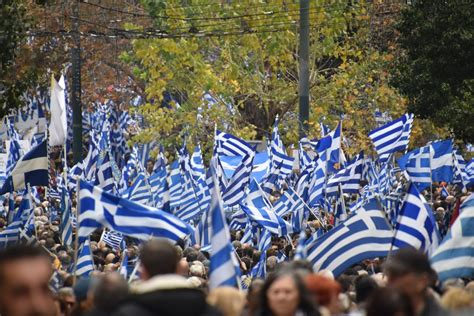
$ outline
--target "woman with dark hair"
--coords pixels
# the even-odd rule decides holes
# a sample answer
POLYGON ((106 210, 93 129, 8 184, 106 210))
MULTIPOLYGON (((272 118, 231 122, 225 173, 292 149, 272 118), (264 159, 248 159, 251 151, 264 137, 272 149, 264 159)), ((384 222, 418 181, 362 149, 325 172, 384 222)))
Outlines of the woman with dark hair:
POLYGON ((404 294, 393 288, 380 288, 373 293, 370 297, 367 303, 366 312, 366 316, 376 316, 380 315, 389 316, 413 316, 415 315, 413 307, 409 297, 404 294))
POLYGON ((261 307, 259 315, 264 316, 270 315, 279 316, 291 316, 295 315, 308 316, 319 316, 319 313, 305 286, 303 281, 299 275, 293 271, 289 270, 282 270, 271 274, 267 278, 263 286, 261 297, 261 307))

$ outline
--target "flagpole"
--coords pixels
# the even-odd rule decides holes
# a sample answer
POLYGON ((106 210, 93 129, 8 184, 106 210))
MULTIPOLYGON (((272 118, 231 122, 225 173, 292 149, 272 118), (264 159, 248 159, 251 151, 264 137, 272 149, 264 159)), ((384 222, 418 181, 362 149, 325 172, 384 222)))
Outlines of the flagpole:
POLYGON ((80 183, 81 179, 77 179, 76 194, 77 203, 76 204, 76 212, 77 226, 75 239, 74 244, 74 263, 73 282, 74 286, 76 284, 77 276, 76 274, 77 272, 78 248, 79 246, 78 244, 78 240, 80 225, 80 221, 79 217, 80 213, 80 183))
POLYGON ((321 219, 314 213, 312 208, 307 205, 307 203, 300 197, 296 191, 295 190, 295 194, 309 210, 311 213, 316 219, 320 224, 322 228, 326 228, 326 227, 323 223, 321 219))

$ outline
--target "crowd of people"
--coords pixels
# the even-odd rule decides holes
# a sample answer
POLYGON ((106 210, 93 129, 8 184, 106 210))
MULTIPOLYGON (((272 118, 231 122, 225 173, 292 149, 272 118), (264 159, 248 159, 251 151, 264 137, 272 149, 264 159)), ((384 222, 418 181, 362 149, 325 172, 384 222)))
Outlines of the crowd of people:
MULTIPOLYGON (((241 272, 243 276, 240 288, 227 287, 209 288, 210 253, 198 246, 186 247, 184 243, 171 244, 162 240, 151 240, 145 243, 137 243, 127 239, 126 250, 109 246, 101 238, 101 231, 96 231, 91 237, 90 245, 95 268, 89 277, 74 277, 75 252, 60 243, 58 221, 50 213, 56 206, 45 200, 34 209, 37 245, 18 244, 0 251, 0 315, 226 315, 368 315, 470 315, 474 309, 474 282, 470 279, 451 279, 440 285, 426 255, 413 249, 404 249, 392 252, 388 258, 376 258, 358 263, 337 277, 327 270, 314 272, 310 262, 293 259, 300 234, 294 234, 291 239, 273 237, 270 248, 266 251, 266 279, 248 277, 250 271, 259 261, 261 254, 255 246, 239 241, 245 232, 241 230, 231 230, 232 244, 239 259, 241 272), (134 274, 138 277, 124 278, 120 271, 123 267, 123 257, 126 252, 128 259, 128 275, 134 274)), ((433 190, 433 210, 441 231, 449 226, 449 221, 464 196, 442 196, 438 190, 433 190)), ((310 236, 319 226, 318 221, 309 221, 306 233, 310 236)), ((333 219, 328 214, 327 222, 331 223, 333 219)), ((19 197, 16 204, 21 202, 19 197)))

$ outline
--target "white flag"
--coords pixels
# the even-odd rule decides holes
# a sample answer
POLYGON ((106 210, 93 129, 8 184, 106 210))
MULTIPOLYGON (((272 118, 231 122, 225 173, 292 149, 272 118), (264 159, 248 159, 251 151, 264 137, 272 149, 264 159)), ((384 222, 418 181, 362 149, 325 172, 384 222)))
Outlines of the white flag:
POLYGON ((56 146, 65 144, 67 133, 67 118, 65 96, 65 84, 63 75, 57 83, 52 75, 51 80, 51 96, 50 105, 51 115, 49 129, 49 146, 56 146))

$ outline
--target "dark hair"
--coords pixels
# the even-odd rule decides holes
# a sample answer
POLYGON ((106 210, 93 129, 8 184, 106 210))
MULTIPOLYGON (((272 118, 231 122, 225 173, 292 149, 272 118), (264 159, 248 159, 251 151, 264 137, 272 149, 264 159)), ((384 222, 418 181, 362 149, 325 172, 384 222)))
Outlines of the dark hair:
POLYGON ((7 263, 13 261, 29 259, 44 258, 51 261, 51 258, 47 252, 41 247, 34 246, 28 245, 13 245, 15 246, 10 246, 5 249, 0 250, 0 284, 3 280, 3 266, 7 263))
POLYGON ((371 277, 367 275, 361 275, 355 279, 355 284, 356 300, 355 298, 356 303, 358 303, 365 302, 370 296, 373 293, 378 289, 378 285, 376 281, 371 277))
POLYGON ((126 281, 119 275, 115 273, 111 273, 107 274, 104 274, 98 283, 94 291, 94 303, 96 308, 104 312, 111 313, 116 308, 118 304, 126 298, 128 294, 128 285, 126 281))
POLYGON ((141 250, 141 262, 144 267, 150 276, 152 277, 156 275, 169 274, 175 273, 179 262, 178 253, 174 245, 166 241, 162 240, 151 240, 144 244, 141 250))
POLYGON ((301 311, 307 315, 319 315, 317 308, 312 299, 310 294, 307 290, 303 281, 299 275, 293 271, 288 269, 282 269, 270 274, 265 281, 265 282, 261 291, 261 306, 260 315, 264 316, 273 314, 268 304, 268 300, 267 295, 269 289, 275 281, 283 277, 290 276, 293 280, 297 288, 299 295, 300 301, 298 307, 301 311))
POLYGON ((432 269, 429 261, 427 257, 424 253, 413 248, 404 248, 397 251, 390 256, 385 263, 385 269, 387 274, 398 275, 402 275, 407 273, 411 273, 420 274, 426 273, 430 275, 432 274, 432 269))
POLYGON ((413 316, 415 315, 410 298, 406 295, 399 291, 394 288, 380 288, 372 294, 368 301, 366 311, 366 316, 380 316, 378 315, 391 316, 399 315, 408 316, 413 316))

